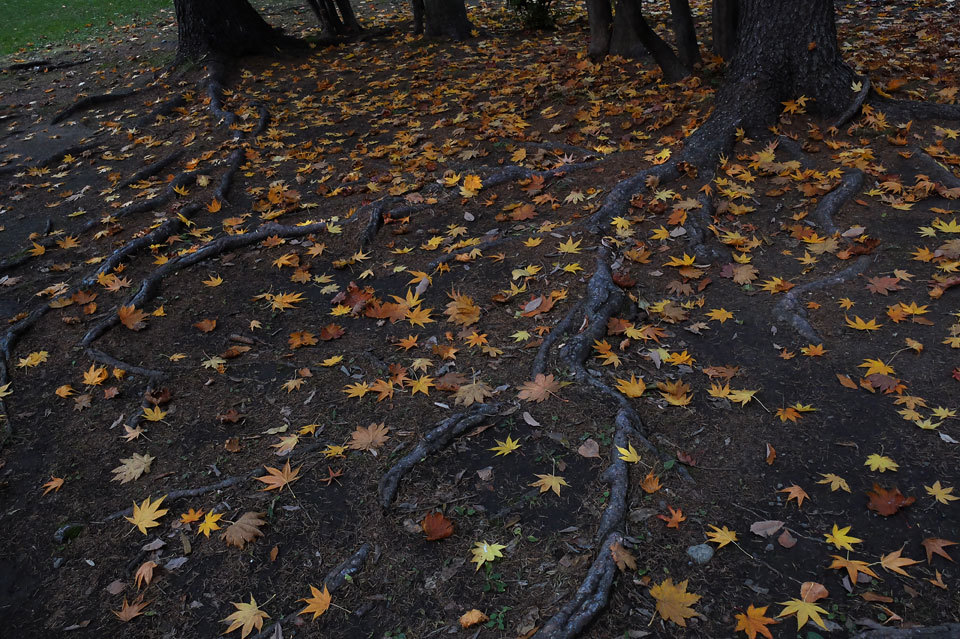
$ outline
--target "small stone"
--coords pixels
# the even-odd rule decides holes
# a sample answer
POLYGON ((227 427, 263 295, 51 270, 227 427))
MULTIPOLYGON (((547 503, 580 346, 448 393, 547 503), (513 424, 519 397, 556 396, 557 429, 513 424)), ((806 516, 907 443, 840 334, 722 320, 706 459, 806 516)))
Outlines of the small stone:
POLYGON ((688 547, 687 553, 697 564, 706 564, 712 559, 715 553, 713 548, 707 544, 701 544, 688 547))
POLYGON ((55 557, 53 560, 53 569, 57 569, 64 565, 65 561, 65 558, 61 557, 55 557))

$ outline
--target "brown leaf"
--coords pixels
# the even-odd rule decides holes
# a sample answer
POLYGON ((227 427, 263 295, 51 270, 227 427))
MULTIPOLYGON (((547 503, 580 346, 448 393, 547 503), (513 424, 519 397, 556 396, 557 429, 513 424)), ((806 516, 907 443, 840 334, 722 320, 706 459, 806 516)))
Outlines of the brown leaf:
POLYGON ((902 508, 912 504, 916 501, 914 497, 906 497, 895 487, 889 490, 874 483, 873 491, 867 492, 869 498, 868 508, 883 516, 891 516, 895 514, 902 508))
POLYGON ((204 333, 208 333, 214 330, 217 322, 216 319, 205 319, 200 321, 193 324, 193 326, 199 330, 204 333))
POLYGON ((227 545, 243 549, 246 543, 254 541, 258 537, 263 535, 259 528, 267 523, 262 518, 263 512, 245 512, 241 517, 228 527, 222 533, 221 538, 225 540, 227 545))
POLYGON ((944 539, 938 538, 927 538, 921 542, 925 549, 927 554, 927 559, 928 565, 932 560, 932 556, 935 554, 939 555, 950 561, 954 561, 944 549, 945 547, 955 545, 958 543, 944 539))
POLYGON ((898 278, 889 276, 881 277, 879 276, 870 278, 866 287, 869 291, 875 294, 886 295, 891 291, 895 291, 903 289, 898 278))
POLYGON ((121 306, 117 313, 118 318, 125 327, 133 331, 139 331, 146 327, 145 318, 148 316, 141 310, 137 309, 133 306, 121 306))
POLYGON ((588 438, 578 447, 578 453, 585 458, 600 458, 599 449, 599 444, 593 438, 588 438))
POLYGON ((777 520, 765 520, 754 522, 750 528, 751 532, 759 536, 766 538, 772 536, 784 526, 784 522, 777 520))
POLYGON ((620 541, 616 541, 609 548, 613 559, 621 572, 625 572, 628 567, 633 570, 637 569, 636 559, 634 555, 622 545, 620 541))
POLYGON ((142 595, 129 604, 125 597, 120 611, 112 611, 120 621, 125 623, 142 614, 144 608, 151 602, 143 602, 142 595))
POLYGON ((355 450, 366 450, 375 455, 377 454, 376 449, 380 448, 389 438, 388 434, 389 430, 382 421, 380 424, 372 423, 366 427, 358 427, 351 435, 351 440, 348 444, 348 448, 355 450))
POLYGON ((149 585, 153 579, 154 569, 159 565, 152 561, 147 561, 139 566, 135 574, 135 582, 138 589, 143 585, 149 585))
POLYGON ((454 531, 454 526, 452 521, 447 518, 440 512, 432 512, 427 514, 421 524, 423 531, 426 535, 427 541, 437 541, 451 536, 454 531))
POLYGON ((545 375, 541 374, 537 374, 534 380, 526 382, 518 388, 520 391, 518 395, 518 399, 542 402, 551 395, 555 395, 560 388, 560 384, 555 380, 552 374, 545 375))

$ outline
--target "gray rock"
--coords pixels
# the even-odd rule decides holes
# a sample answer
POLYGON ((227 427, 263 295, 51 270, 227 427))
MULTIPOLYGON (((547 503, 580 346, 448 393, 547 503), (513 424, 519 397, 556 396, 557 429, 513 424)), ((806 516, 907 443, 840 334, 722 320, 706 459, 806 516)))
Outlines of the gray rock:
POLYGON ((701 544, 688 547, 687 553, 697 564, 706 564, 712 559, 715 553, 713 548, 707 544, 701 544))

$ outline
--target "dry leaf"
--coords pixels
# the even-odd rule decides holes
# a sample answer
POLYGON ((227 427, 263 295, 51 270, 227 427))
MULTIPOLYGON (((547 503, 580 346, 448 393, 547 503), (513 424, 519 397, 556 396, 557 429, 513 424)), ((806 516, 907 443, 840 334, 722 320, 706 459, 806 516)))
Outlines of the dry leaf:
POLYGON ((246 543, 254 541, 258 537, 263 535, 259 528, 267 523, 261 518, 265 513, 252 511, 245 513, 231 525, 225 529, 221 536, 229 547, 231 545, 243 549, 246 543))
POLYGON ((366 427, 358 427, 351 435, 351 440, 348 444, 349 448, 355 450, 363 450, 370 451, 375 457, 377 453, 377 449, 384 445, 389 438, 389 429, 382 421, 380 424, 372 423, 366 427))

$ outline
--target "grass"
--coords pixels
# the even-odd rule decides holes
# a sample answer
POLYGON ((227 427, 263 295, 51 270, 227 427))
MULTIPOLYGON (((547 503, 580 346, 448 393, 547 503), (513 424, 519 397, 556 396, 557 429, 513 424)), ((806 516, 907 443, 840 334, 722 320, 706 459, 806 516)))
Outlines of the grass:
POLYGON ((122 24, 134 19, 154 16, 161 9, 173 9, 173 0, 0 0, 0 13, 4 18, 4 24, 0 32, 0 55, 6 55, 45 46, 45 45, 79 41, 102 33, 110 28, 110 23, 122 24))

